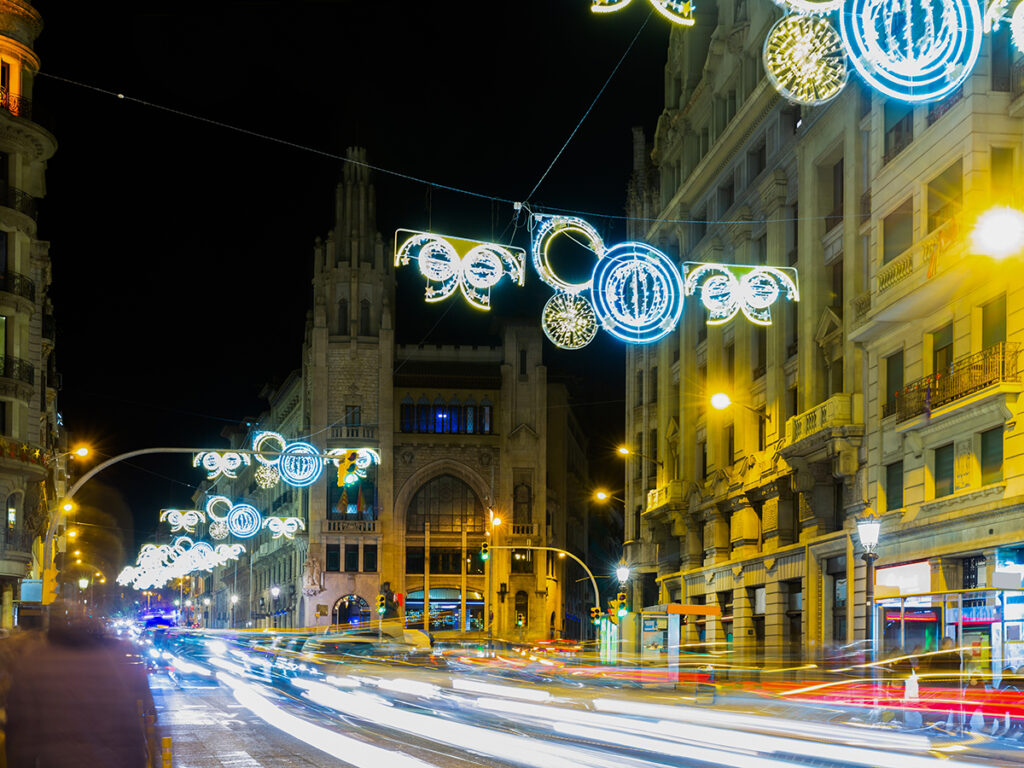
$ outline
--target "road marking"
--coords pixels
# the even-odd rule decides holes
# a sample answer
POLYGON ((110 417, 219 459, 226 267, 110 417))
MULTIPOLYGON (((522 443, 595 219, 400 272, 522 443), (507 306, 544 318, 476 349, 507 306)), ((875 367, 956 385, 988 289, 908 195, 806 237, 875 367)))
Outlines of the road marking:
POLYGON ((262 764, 257 761, 244 751, 229 752, 219 756, 218 757, 224 768, 262 768, 262 764))

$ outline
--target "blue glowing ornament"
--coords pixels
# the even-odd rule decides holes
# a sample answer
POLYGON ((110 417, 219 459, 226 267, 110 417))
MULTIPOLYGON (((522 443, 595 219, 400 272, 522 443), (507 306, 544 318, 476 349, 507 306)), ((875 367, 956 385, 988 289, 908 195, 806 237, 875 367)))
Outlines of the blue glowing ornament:
POLYGON ((250 538, 260 531, 263 525, 263 519, 261 514, 253 505, 246 503, 241 503, 233 506, 227 516, 226 524, 231 534, 238 538, 250 538))
POLYGON ((322 473, 324 461, 317 448, 306 442, 293 442, 287 444, 281 453, 277 466, 282 481, 294 487, 306 487, 317 481, 322 473))
POLYGON ((437 302, 449 298, 458 288, 472 306, 484 310, 490 309, 490 291, 505 274, 517 285, 523 285, 525 274, 525 250, 518 248, 472 240, 462 239, 409 230, 398 230, 396 238, 395 266, 401 266, 415 260, 427 282, 426 297, 427 302, 437 302), (398 245, 401 237, 406 238, 398 245))
POLYGON ((684 290, 686 296, 698 294, 703 305, 708 311, 707 325, 715 325, 727 322, 741 312, 753 323, 761 325, 771 325, 770 307, 785 293, 785 298, 792 301, 799 301, 796 269, 788 267, 776 267, 686 262, 684 266, 685 279, 684 290))
POLYGON ((683 309, 683 287, 679 271, 668 256, 650 245, 638 242, 626 242, 608 249, 595 267, 592 279, 592 292, 594 309, 599 322, 605 330, 621 340, 641 344, 652 343, 668 335, 678 325, 683 309))
POLYGON ((852 64, 867 82, 883 94, 910 102, 921 102, 938 100, 950 93, 968 77, 979 55, 983 28, 980 8, 976 0, 849 0, 840 12, 840 34, 852 64))

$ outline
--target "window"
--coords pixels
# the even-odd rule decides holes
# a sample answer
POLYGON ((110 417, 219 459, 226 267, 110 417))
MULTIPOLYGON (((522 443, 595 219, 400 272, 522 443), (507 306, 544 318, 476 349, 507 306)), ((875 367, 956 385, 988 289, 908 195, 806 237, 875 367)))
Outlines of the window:
POLYGON ((430 570, 431 574, 435 574, 452 575, 461 573, 461 564, 462 552, 461 548, 450 548, 432 547, 430 551, 430 570))
POLYGON ((927 185, 928 231, 931 232, 958 214, 962 208, 963 200, 963 172, 962 159, 958 159, 927 185))
POLYGON ((424 396, 421 396, 416 405, 416 419, 417 431, 421 433, 429 433, 431 430, 431 420, 430 405, 424 396))
POLYGON ((635 374, 635 406, 640 406, 644 404, 643 395, 643 371, 638 370, 635 374))
POLYGON ((830 266, 831 274, 831 308, 840 318, 843 316, 844 298, 844 264, 842 259, 839 259, 830 266))
POLYGON ((912 198, 907 198, 892 212, 883 219, 883 264, 888 263, 908 249, 913 244, 913 203, 912 198))
POLYGON ((752 353, 752 377, 756 379, 764 376, 766 372, 767 352, 767 328, 760 325, 755 325, 752 330, 753 336, 752 353))
POLYGON ((882 414, 884 418, 896 412, 897 399, 904 384, 904 370, 903 349, 884 358, 885 396, 882 414))
POLYGON ((990 36, 991 42, 991 91, 1011 91, 1011 64, 1012 54, 1010 44, 1010 29, 1008 24, 1002 24, 993 28, 990 36))
POLYGON ((461 432, 461 417, 462 411, 460 402, 457 397, 449 401, 447 408, 447 425, 450 432, 454 434, 461 432))
POLYGON ((720 215, 729 209, 734 204, 735 198, 735 187, 734 183, 731 179, 729 182, 719 187, 718 194, 719 205, 718 210, 720 215))
POLYGON ((734 426, 731 424, 725 428, 725 457, 726 463, 731 465, 734 461, 735 449, 735 433, 734 426))
POLYGON ((652 429, 649 434, 649 444, 650 458, 657 463, 659 453, 658 434, 657 429, 652 429))
POLYGON ((365 572, 377 572, 377 544, 363 544, 363 566, 362 570, 365 572))
POLYGON ((698 463, 698 476, 701 481, 706 480, 707 476, 707 447, 706 442, 702 441, 698 445, 697 455, 698 463))
POLYGON ((438 396, 434 401, 432 411, 433 433, 443 434, 449 431, 447 417, 448 417, 446 404, 443 399, 438 396))
POLYGON ((934 472, 935 498, 940 498, 952 494, 954 489, 954 445, 950 443, 935 449, 934 454, 934 472))
POLYGON ((649 402, 656 403, 658 398, 658 370, 657 365, 651 368, 649 379, 649 402))
POLYGON ((533 557, 533 550, 523 549, 514 549, 511 554, 511 574, 534 574, 533 557))
POLYGON ((516 622, 522 621, 522 627, 528 626, 529 618, 528 602, 529 600, 527 592, 523 591, 517 591, 515 598, 515 602, 516 622))
POLYGON ((360 316, 359 335, 364 336, 373 336, 371 324, 371 304, 369 300, 363 299, 360 303, 360 316))
POLYGON ((358 543, 352 544, 345 544, 344 559, 344 570, 347 572, 357 572, 359 569, 359 547, 358 543))
POLYGON ((15 530, 17 522, 18 494, 15 493, 8 496, 7 501, 7 523, 8 531, 12 532, 15 530))
POLYGON ((470 544, 470 549, 467 550, 466 561, 467 559, 467 574, 472 575, 480 575, 485 574, 485 561, 480 558, 479 553, 479 546, 474 550, 470 544))
POLYGON ((884 106, 884 152, 883 163, 887 163, 912 142, 913 138, 913 106, 895 100, 887 100, 884 106))
POLYGON ((1011 199, 1014 191, 1014 152, 1013 148, 997 147, 992 147, 990 151, 991 181, 992 198, 997 203, 1011 199))
POLYGON ((984 305, 982 309, 982 349, 987 349, 1006 340, 1006 297, 1004 293, 1000 296, 984 305))
POLYGON ((758 145, 748 155, 748 177, 751 181, 766 169, 766 144, 763 138, 758 145))
POLYGON ((948 371, 952 362, 953 334, 953 325, 951 321, 946 326, 931 334, 932 338, 933 356, 933 373, 942 373, 948 371))
POLYGON ((482 434, 492 434, 492 406, 489 400, 485 397, 482 401, 478 413, 479 422, 478 425, 478 431, 482 434))
MULTIPOLYGON (((634 469, 634 478, 638 480, 642 478, 643 472, 643 464, 638 456, 633 456, 631 459, 634 469)), ((634 443, 634 453, 643 453, 643 438, 642 433, 639 432, 635 434, 634 443)))
POLYGON ((410 433, 414 431, 415 423, 415 406, 410 396, 406 396, 401 402, 400 407, 400 428, 402 433, 410 433))
POLYGON ((897 461, 885 466, 885 479, 886 511, 900 510, 903 506, 903 461, 897 461))
POLYGON ((532 523, 532 493, 530 485, 525 482, 517 484, 513 492, 513 523, 517 525, 526 525, 532 523))
POLYGON ((337 303, 337 333, 340 335, 349 335, 349 326, 348 303, 346 300, 342 299, 337 303))
POLYGON ((463 421, 465 432, 468 434, 473 434, 476 428, 475 417, 476 409, 474 400, 469 397, 464 408, 464 417, 463 421))
POLYGON ((340 544, 336 543, 326 543, 325 570, 329 572, 337 572, 341 570, 340 551, 340 544))
POLYGON ((767 263, 767 235, 762 235, 762 236, 754 240, 753 258, 755 264, 764 265, 767 263))
POLYGON ((765 408, 761 407, 756 413, 758 421, 757 451, 764 451, 766 447, 767 414, 765 408))
POLYGON ((826 222, 825 227, 827 232, 842 223, 843 219, 844 197, 844 162, 841 157, 838 162, 833 165, 831 169, 831 185, 832 209, 826 217, 826 222))
POLYGON ((981 484, 986 485, 1001 482, 1003 478, 1003 425, 980 433, 980 450, 981 484))
POLYGON ((528 378, 527 359, 527 349, 521 349, 519 352, 519 377, 524 380, 528 378))
POLYGON ((463 481, 451 475, 446 474, 431 479, 418 490, 410 502, 407 512, 407 532, 418 533, 425 531, 425 523, 429 522, 432 533, 460 533, 464 530, 468 533, 483 533, 485 518, 483 505, 472 489, 463 481))
POLYGON ((707 209, 704 208, 694 214, 694 219, 690 222, 693 240, 692 245, 696 245, 707 233, 707 209))
POLYGON ((361 426, 361 407, 358 405, 345 405, 345 426, 361 426))
POLYGON ((411 574, 424 574, 425 552, 424 547, 418 546, 406 547, 406 573, 411 574))

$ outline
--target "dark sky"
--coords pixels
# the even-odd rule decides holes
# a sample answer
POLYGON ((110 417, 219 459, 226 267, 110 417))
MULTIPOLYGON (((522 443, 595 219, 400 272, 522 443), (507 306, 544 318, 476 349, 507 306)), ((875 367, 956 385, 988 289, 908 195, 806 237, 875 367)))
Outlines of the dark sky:
MULTIPOLYGON (((507 200, 525 199, 647 20, 629 55, 530 204, 582 211, 611 240, 624 236, 623 207, 631 163, 631 126, 644 125, 649 137, 662 106, 662 76, 668 37, 667 23, 639 1, 618 14, 593 15, 586 0, 387 2, 380 0, 286 0, 279 2, 37 2, 46 26, 35 47, 43 62, 33 98, 37 116, 59 138, 40 215, 40 236, 51 242, 61 410, 69 431, 109 454, 150 446, 222 445, 221 429, 262 411, 259 390, 299 367, 304 320, 311 301, 311 245, 328 231, 341 161, 287 143, 338 155, 354 143, 367 147, 371 164, 433 185, 377 172, 378 227, 388 243, 398 227, 428 229, 480 239, 499 238, 514 215, 510 204, 447 191, 445 185, 507 200), (126 94, 123 100, 96 89, 126 94)), ((199 474, 180 456, 140 460, 105 472, 102 480, 123 493, 142 537, 155 528, 159 507, 186 506, 199 474)), ((622 346, 602 333, 588 352, 549 354, 553 370, 589 377, 587 421, 608 424, 594 439, 597 452, 605 455, 622 431, 622 346)), ((485 329, 488 319, 447 303, 425 308, 418 274, 400 272, 399 333, 404 342, 455 343, 458 327, 485 329)), ((530 271, 534 291, 496 293, 494 313, 539 315, 546 294, 530 271)), ((515 244, 528 245, 520 228, 515 244)))

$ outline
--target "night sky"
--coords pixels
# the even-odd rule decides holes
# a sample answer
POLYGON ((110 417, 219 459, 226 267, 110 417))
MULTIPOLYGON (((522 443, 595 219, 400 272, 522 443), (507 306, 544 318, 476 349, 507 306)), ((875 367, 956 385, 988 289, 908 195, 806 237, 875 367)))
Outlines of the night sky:
MULTIPOLYGON (((267 406, 257 394, 299 367, 305 315, 311 304, 312 242, 331 228, 334 193, 346 146, 366 146, 371 164, 395 174, 375 172, 379 229, 388 244, 400 226, 507 242, 527 247, 527 232, 512 227, 512 202, 527 197, 646 21, 646 25, 592 112, 529 203, 536 210, 556 208, 581 212, 611 241, 625 236, 624 194, 631 169, 631 126, 643 125, 650 139, 661 108, 668 24, 639 0, 618 14, 592 15, 588 0, 454 1, 439 3, 338 0, 182 3, 82 3, 37 1, 46 26, 35 47, 43 62, 33 98, 37 120, 55 133, 60 147, 49 165, 39 236, 51 242, 61 412, 69 432, 108 455, 148 446, 222 446, 221 429, 257 415, 267 406)), ((586 352, 546 352, 551 373, 589 377, 582 412, 594 432, 592 455, 606 460, 623 429, 623 346, 603 333, 586 352)), ((134 517, 136 544, 153 532, 160 507, 185 506, 202 475, 179 456, 139 459, 101 474, 101 480, 123 495, 125 508, 111 511, 127 529, 134 517)), ((404 343, 469 343, 485 339, 495 320, 449 302, 425 307, 422 279, 412 270, 399 273, 398 336, 404 343)), ((496 291, 493 315, 538 318, 548 291, 530 270, 524 292, 496 291)), ((595 479, 621 487, 620 464, 596 464, 595 479)))

